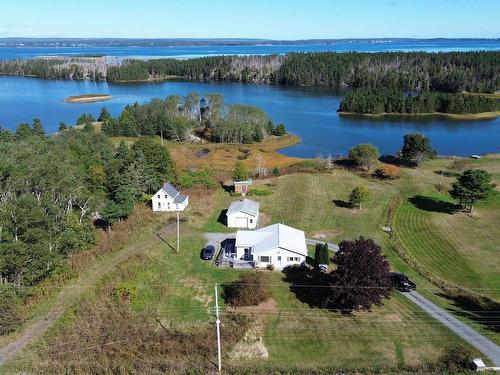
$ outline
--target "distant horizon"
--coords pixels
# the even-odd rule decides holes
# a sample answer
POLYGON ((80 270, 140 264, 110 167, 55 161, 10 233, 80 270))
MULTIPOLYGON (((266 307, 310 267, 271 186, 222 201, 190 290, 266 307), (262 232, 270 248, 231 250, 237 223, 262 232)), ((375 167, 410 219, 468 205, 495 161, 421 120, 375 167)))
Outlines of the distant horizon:
POLYGON ((11 2, 3 3, 0 18, 0 37, 37 38, 106 38, 151 39, 175 38, 190 39, 208 38, 213 39, 232 38, 287 41, 302 40, 347 39, 371 39, 394 38, 434 39, 439 38, 455 39, 459 38, 495 39, 500 37, 500 24, 498 20, 500 5, 498 0, 317 0, 313 2, 302 0, 254 0, 250 2, 235 2, 231 0, 187 0, 175 3, 162 0, 86 0, 83 5, 80 0, 66 0, 63 4, 55 0, 24 0, 21 10, 18 4, 11 2))
POLYGON ((343 41, 386 40, 473 40, 500 40, 500 36, 496 37, 443 37, 439 36, 433 37, 406 37, 402 36, 386 37, 363 37, 321 38, 304 38, 292 39, 270 38, 246 37, 125 37, 82 37, 42 36, 33 37, 29 36, 10 36, 8 37, 0 37, 0 40, 159 40, 163 41, 170 40, 183 41, 181 40, 194 41, 250 41, 283 42, 299 42, 322 41, 343 41))

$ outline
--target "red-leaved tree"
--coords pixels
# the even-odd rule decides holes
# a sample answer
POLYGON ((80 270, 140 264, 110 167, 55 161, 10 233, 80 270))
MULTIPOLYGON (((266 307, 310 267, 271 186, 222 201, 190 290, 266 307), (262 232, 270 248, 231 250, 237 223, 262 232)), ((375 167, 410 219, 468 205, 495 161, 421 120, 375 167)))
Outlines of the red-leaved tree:
POLYGON ((334 255, 333 262, 338 267, 331 273, 331 278, 329 292, 326 298, 326 307, 337 309, 356 310, 363 310, 370 309, 372 305, 378 305, 382 303, 383 299, 389 299, 391 292, 390 267, 387 258, 381 254, 381 247, 372 240, 361 237, 353 241, 342 241, 339 245, 339 251, 334 255))

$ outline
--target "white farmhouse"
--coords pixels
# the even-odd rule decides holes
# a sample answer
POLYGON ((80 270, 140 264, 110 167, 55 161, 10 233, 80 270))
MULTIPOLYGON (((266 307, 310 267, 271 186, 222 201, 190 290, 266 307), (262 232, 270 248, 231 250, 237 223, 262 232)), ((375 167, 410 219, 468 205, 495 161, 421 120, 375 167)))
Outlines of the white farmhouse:
POLYGON ((152 205, 153 211, 174 212, 180 211, 184 211, 188 205, 189 201, 189 196, 181 195, 179 191, 167 181, 157 193, 153 195, 152 200, 152 205))
POLYGON ((226 214, 227 226, 231 228, 239 228, 256 229, 259 217, 259 213, 260 203, 247 199, 243 199, 238 201, 232 202, 226 214))
POLYGON ((307 253, 307 249, 305 235, 303 231, 281 224, 275 224, 253 231, 238 231, 236 235, 235 252, 234 257, 239 260, 253 262, 255 267, 264 268, 270 265, 279 270, 291 265, 300 265, 306 261, 307 253))

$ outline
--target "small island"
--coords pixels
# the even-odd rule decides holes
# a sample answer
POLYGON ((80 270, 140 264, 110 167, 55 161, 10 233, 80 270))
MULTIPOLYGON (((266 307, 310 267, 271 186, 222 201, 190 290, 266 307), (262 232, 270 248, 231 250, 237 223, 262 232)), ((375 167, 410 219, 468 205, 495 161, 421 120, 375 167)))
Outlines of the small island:
POLYGON ((82 95, 70 96, 64 100, 68 103, 89 103, 102 101, 106 101, 112 99, 112 96, 108 94, 86 94, 82 95))

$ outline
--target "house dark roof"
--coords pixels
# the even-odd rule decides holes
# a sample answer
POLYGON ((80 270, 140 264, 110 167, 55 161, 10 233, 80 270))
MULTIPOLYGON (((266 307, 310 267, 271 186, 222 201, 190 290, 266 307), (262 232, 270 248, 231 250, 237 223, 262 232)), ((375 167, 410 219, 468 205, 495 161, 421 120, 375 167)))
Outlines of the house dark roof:
POLYGON ((175 196, 173 203, 177 204, 181 204, 185 202, 185 201, 188 197, 184 195, 178 194, 179 195, 175 196))
POLYGON ((175 203, 180 204, 185 202, 185 201, 188 197, 184 195, 181 195, 177 189, 171 184, 169 182, 165 183, 161 189, 164 193, 168 195, 173 199, 173 203, 175 203))

